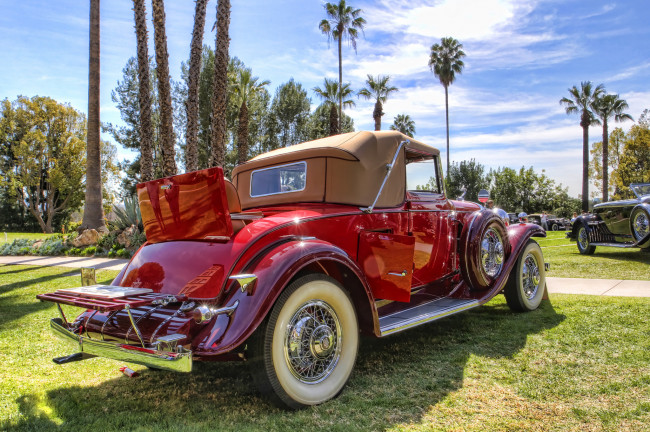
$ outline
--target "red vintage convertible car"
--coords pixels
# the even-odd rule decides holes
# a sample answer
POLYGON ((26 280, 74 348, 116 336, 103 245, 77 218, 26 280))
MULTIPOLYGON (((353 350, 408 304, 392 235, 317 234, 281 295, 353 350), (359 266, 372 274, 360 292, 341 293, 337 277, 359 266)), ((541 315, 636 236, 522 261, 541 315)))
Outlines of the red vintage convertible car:
POLYGON ((110 286, 88 286, 39 295, 40 300, 81 307, 86 311, 69 321, 59 306, 61 317, 51 320, 52 331, 80 352, 55 360, 59 363, 100 356, 172 371, 191 372, 193 362, 243 359, 249 362, 255 380, 261 390, 277 402, 295 408, 322 403, 338 395, 348 380, 355 364, 360 333, 382 337, 482 305, 503 291, 512 310, 529 311, 538 308, 545 291, 545 267, 541 250, 531 236, 544 237, 546 233, 537 225, 521 223, 507 227, 499 216, 475 203, 449 200, 445 194, 438 150, 397 132, 354 132, 297 145, 260 155, 235 168, 230 182, 218 167, 138 184, 138 194, 147 240, 110 286), (415 188, 431 180, 428 191, 415 188))

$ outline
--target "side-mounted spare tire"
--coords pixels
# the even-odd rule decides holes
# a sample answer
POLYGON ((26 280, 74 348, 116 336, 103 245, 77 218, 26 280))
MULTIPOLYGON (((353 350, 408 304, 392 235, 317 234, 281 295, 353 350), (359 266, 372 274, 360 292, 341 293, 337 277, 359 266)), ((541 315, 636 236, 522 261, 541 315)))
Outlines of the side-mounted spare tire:
POLYGON ((249 364, 254 381, 262 392, 278 405, 295 409, 319 404, 336 397, 347 383, 355 363, 359 341, 358 321, 353 303, 345 289, 333 278, 319 273, 298 278, 283 291, 265 320, 248 341, 249 364))
MULTIPOLYGON (((648 210, 648 205, 639 204, 632 211, 630 217, 630 229, 635 241, 640 241, 646 236, 650 233, 650 213, 648 210)), ((642 245, 646 247, 650 247, 650 245, 642 245)))
POLYGON ((545 269, 542 251, 538 243, 533 240, 529 240, 517 259, 515 265, 510 274, 504 290, 506 301, 511 310, 519 312, 531 311, 537 309, 543 298, 546 287, 545 276, 545 269))
POLYGON ((488 289, 501 274, 503 270, 503 265, 511 252, 511 247, 504 222, 499 217, 489 210, 483 210, 478 212, 473 216, 468 224, 464 226, 461 235, 460 248, 459 252, 461 273, 464 279, 469 285, 471 289, 479 290, 488 289))

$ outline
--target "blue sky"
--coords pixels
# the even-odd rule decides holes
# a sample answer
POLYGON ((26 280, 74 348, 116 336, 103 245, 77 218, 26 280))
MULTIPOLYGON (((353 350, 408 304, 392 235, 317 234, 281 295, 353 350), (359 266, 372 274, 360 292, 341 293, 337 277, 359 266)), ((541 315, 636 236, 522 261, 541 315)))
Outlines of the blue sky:
MULTIPOLYGON (((648 23, 650 4, 647 0, 605 1, 599 0, 451 0, 431 1, 409 0, 349 0, 349 4, 362 9, 368 24, 355 52, 344 44, 344 80, 360 90, 368 74, 390 74, 394 85, 401 89, 384 106, 383 129, 388 128, 396 114, 409 114, 416 122, 416 138, 445 150, 444 90, 427 66, 430 45, 449 35, 461 41, 467 54, 465 69, 450 88, 451 160, 458 161, 473 158, 489 167, 530 165, 569 187, 575 197, 580 192, 582 135, 577 116, 568 117, 558 102, 570 87, 586 80, 605 84, 607 91, 620 94, 629 104, 629 112, 636 120, 643 110, 650 107, 650 27, 648 23)), ((0 98, 15 99, 17 95, 44 95, 69 104, 85 113, 87 106, 88 1, 58 0, 0 0, 0 98)), ((269 92, 292 77, 308 89, 321 85, 324 77, 337 78, 337 53, 317 28, 324 15, 323 2, 316 0, 233 0, 230 55, 239 57, 257 76, 271 81, 269 92)), ((128 58, 135 55, 132 3, 127 0, 103 0, 101 7, 101 120, 107 122, 120 123, 119 112, 109 98, 128 58)), ((166 1, 170 69, 174 79, 180 78, 180 63, 188 58, 195 2, 188 0, 166 1)), ((356 130, 373 129, 372 102, 359 99, 355 108, 345 112, 354 118, 356 130)), ((209 32, 215 19, 216 0, 209 1, 205 43, 214 44, 214 32, 209 32)), ((590 128, 590 142, 600 141, 602 132, 599 127, 590 128)), ((313 107, 319 102, 310 90, 313 107)), ((627 130, 633 123, 628 121, 621 126, 627 130)))

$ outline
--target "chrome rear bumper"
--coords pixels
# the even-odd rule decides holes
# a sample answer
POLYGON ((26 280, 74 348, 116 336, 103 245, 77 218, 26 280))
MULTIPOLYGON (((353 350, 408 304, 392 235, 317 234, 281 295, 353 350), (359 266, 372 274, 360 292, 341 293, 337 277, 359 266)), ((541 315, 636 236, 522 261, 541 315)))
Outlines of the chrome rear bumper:
POLYGON ((139 364, 155 368, 179 372, 191 372, 192 368, 192 351, 178 352, 170 352, 160 351, 153 349, 148 349, 137 346, 96 340, 83 337, 76 334, 68 330, 63 322, 61 318, 54 318, 50 322, 52 332, 61 339, 67 342, 73 347, 83 353, 95 356, 139 364))

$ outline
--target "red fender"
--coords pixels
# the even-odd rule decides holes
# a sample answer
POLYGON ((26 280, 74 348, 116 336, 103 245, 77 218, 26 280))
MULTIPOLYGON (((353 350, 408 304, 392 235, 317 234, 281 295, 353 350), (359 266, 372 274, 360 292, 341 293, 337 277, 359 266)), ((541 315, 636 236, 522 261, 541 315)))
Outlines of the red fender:
POLYGON ((336 263, 344 266, 356 276, 363 287, 368 304, 373 316, 374 327, 378 329, 378 317, 370 289, 361 271, 353 260, 341 249, 325 241, 314 239, 295 239, 267 249, 248 263, 240 273, 251 273, 258 276, 252 294, 244 293, 234 281, 228 285, 222 305, 229 306, 239 301, 237 308, 230 316, 220 315, 213 319, 195 340, 199 342, 193 348, 194 354, 203 358, 227 353, 244 343, 265 319, 280 294, 298 272, 308 266, 317 263, 336 263))

